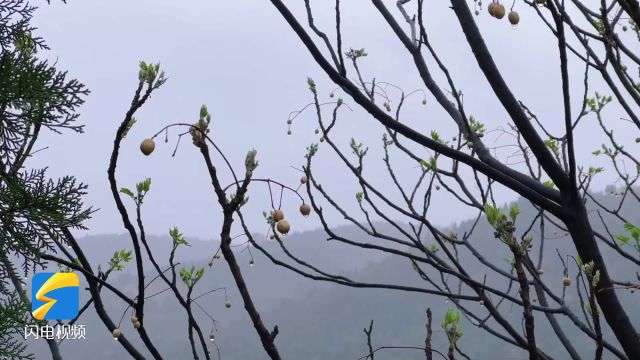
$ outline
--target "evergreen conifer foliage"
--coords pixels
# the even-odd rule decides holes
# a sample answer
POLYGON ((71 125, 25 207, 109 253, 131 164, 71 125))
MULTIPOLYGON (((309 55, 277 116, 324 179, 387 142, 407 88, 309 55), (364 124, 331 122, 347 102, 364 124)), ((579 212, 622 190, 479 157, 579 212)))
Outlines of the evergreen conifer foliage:
MULTIPOLYGON (((61 71, 48 61, 39 59, 40 52, 50 50, 43 39, 35 35, 36 29, 30 24, 36 8, 23 0, 1 0, 0 5, 0 353, 0 358, 19 359, 28 359, 33 357, 25 352, 25 346, 20 338, 24 326, 31 320, 29 316, 30 304, 25 292, 24 277, 41 265, 40 254, 54 250, 55 243, 60 241, 59 231, 63 228, 83 228, 82 223, 91 215, 92 209, 83 207, 82 198, 87 187, 71 176, 54 179, 47 177, 47 169, 29 169, 28 159, 47 146, 38 142, 39 136, 48 130, 62 135, 69 132, 81 133, 84 127, 77 123, 78 117, 77 110, 83 103, 83 98, 90 92, 78 80, 70 79, 66 71, 61 71)), ((60 358, 54 341, 49 344, 54 358, 60 358)))

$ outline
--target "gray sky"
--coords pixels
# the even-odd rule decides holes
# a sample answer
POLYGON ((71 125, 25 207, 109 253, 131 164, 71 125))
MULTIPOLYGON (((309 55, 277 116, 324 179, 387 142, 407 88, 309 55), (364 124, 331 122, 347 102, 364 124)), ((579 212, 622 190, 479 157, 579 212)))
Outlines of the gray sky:
MULTIPOLYGON (((315 79, 323 101, 334 88, 269 1, 112 1, 78 0, 41 6, 35 18, 40 34, 54 50, 46 55, 57 58, 59 66, 87 85, 92 92, 81 110, 81 121, 87 126, 85 135, 43 136, 40 146, 50 146, 33 160, 30 166, 51 166, 51 176, 72 174, 91 186, 85 203, 101 209, 88 224, 91 233, 124 232, 109 191, 106 170, 115 131, 126 111, 137 82, 137 61, 160 62, 170 79, 137 115, 138 122, 123 143, 117 176, 120 187, 131 187, 146 177, 152 177, 152 191, 144 205, 144 220, 149 233, 163 233, 176 224, 188 235, 211 239, 219 234, 219 210, 200 155, 185 137, 176 158, 170 158, 177 132, 171 132, 168 145, 159 140, 155 153, 147 159, 138 150, 139 142, 171 122, 195 122, 200 105, 206 104, 213 115, 212 136, 240 172, 248 149, 257 148, 260 165, 256 177, 270 177, 296 186, 300 174, 290 166, 302 166, 306 146, 318 139, 313 132, 317 122, 312 111, 300 116, 293 125, 293 136, 286 136, 287 114, 312 100, 306 84, 307 75, 315 79)), ((515 31, 506 21, 499 22, 485 14, 477 19, 490 49, 516 96, 527 104, 551 130, 562 130, 563 119, 556 42, 530 9, 520 6, 521 24, 515 31)), ((368 1, 343 1, 344 49, 365 47, 369 54, 360 65, 366 77, 391 82, 409 91, 421 87, 408 54, 368 1)), ((430 3, 426 18, 432 41, 465 94, 466 110, 493 129, 506 123, 506 114, 487 85, 446 2, 430 3)), ((343 110, 336 136, 345 146, 351 136, 371 146, 369 175, 388 193, 388 175, 382 172, 380 138, 384 130, 345 96, 354 111, 343 110)), ((357 186, 325 145, 315 165, 316 176, 352 211, 357 186)), ((407 104, 404 120, 427 133, 434 128, 447 138, 454 136, 453 125, 429 94, 426 108, 418 95, 407 104)), ((443 194, 437 195, 438 206, 429 218, 440 225, 464 218, 472 213, 443 194)), ((266 186, 254 184, 250 204, 245 211, 256 231, 266 230, 261 211, 269 209, 266 186)), ((601 144, 593 139, 593 125, 577 132, 579 159, 583 164, 604 165, 593 161, 590 152, 601 144)), ((284 206, 294 231, 319 227, 317 218, 304 219, 296 213, 299 203, 289 195, 284 206)), ((332 5, 314 0, 318 24, 332 36, 332 5)), ((580 105, 583 66, 573 61, 571 68, 574 104, 580 105)), ((397 172, 416 176, 416 163, 398 160, 397 172)), ((297 14, 304 15, 301 1, 288 1, 297 14)), ((601 187, 613 178, 605 174, 594 186, 601 187)), ((502 190, 500 200, 505 202, 516 197, 502 190)), ((632 134, 621 134, 631 141, 632 134)), ((432 65, 438 79, 442 78, 432 65)), ((614 110, 612 119, 619 118, 614 110)))

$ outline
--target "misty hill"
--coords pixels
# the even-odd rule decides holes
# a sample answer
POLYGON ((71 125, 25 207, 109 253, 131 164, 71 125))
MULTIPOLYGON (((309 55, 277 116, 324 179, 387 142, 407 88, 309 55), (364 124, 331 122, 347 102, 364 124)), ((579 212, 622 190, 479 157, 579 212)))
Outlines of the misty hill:
MULTIPOLYGON (((445 350, 446 338, 439 325, 444 314, 452 304, 442 298, 423 294, 373 289, 353 289, 329 283, 311 281, 273 264, 254 248, 255 267, 248 267, 249 255, 246 251, 239 253, 247 283, 268 326, 279 325, 280 331, 276 342, 284 359, 357 359, 366 353, 366 339, 362 330, 374 318, 374 346, 423 346, 425 334, 425 309, 430 306, 434 314, 434 347, 445 350)), ((321 230, 290 235, 286 240, 291 251, 306 261, 337 274, 345 274, 355 280, 366 282, 390 283, 424 287, 424 283, 406 259, 325 241, 326 235, 321 230)), ((228 296, 233 305, 229 310, 223 309, 224 295, 216 292, 198 301, 217 321, 217 341, 224 360, 267 359, 235 289, 225 263, 219 262, 206 274, 198 293, 222 286, 228 286, 228 296)), ((167 359, 190 359, 184 314, 170 295, 165 293, 147 301, 147 328, 167 359)), ((129 358, 120 346, 108 341, 110 336, 103 325, 92 312, 78 322, 87 325, 87 341, 64 343, 62 349, 69 359, 84 359, 90 350, 94 360, 129 358)), ((464 320, 465 335, 460 342, 460 348, 474 359, 492 358, 519 359, 525 355, 511 346, 480 331, 464 320)), ((563 255, 576 255, 571 240, 560 230, 547 223, 543 277, 554 291, 561 291, 562 268, 555 251, 563 255)), ((479 251, 493 264, 508 271, 508 252, 505 246, 497 241, 485 220, 481 218, 471 238, 479 251)), ((125 235, 87 237, 82 239, 90 258, 104 263, 117 248, 129 248, 125 235)), ((215 242, 191 240, 193 246, 179 253, 179 262, 205 266, 216 248, 215 242)), ((543 316, 538 314, 536 318, 537 341, 551 354, 562 360, 567 357, 543 316)), ((601 249, 606 258, 619 259, 610 263, 610 273, 617 279, 626 280, 635 278, 630 263, 621 260, 603 243, 601 249)), ((496 277, 464 250, 460 252, 461 259, 472 275, 478 278, 487 273, 489 283, 496 283, 496 277)), ((564 328, 587 359, 592 356, 594 346, 592 342, 574 333, 565 318, 560 320, 564 328)), ((377 354, 376 359, 422 359, 425 354, 410 350, 390 350, 377 354)), ((130 295, 134 293, 135 284, 130 264, 128 270, 112 279, 113 283, 130 295)), ((622 290, 619 295, 636 322, 640 322, 640 305, 636 295, 622 290)), ((171 241, 168 237, 150 237, 150 242, 158 258, 168 251, 171 241)), ((105 299, 111 315, 117 320, 124 310, 122 303, 105 292, 105 299)), ((522 201, 519 229, 524 229, 535 215, 535 210, 522 201)), ((355 228, 346 226, 335 230, 343 236, 362 241, 379 241, 364 238, 355 228)), ((520 329, 521 315, 519 310, 503 306, 503 313, 513 324, 516 329, 520 329)), ((640 221, 640 205, 630 203, 622 211, 633 221, 640 221)), ((582 314, 574 291, 568 291, 566 301, 577 314, 582 314)), ((473 220, 468 220, 447 229, 462 234, 473 226, 473 220)), ((129 324, 127 314, 123 321, 123 332, 131 339, 138 340, 129 324)), ((624 233, 623 229, 608 217, 603 214, 612 233, 624 233)), ((34 342, 32 347, 43 360, 48 354, 40 342, 34 342)), ((616 198, 608 194, 598 197, 599 201, 612 205, 616 198)), ((274 242, 265 242, 274 255, 282 255, 274 242)), ((212 324, 202 315, 201 326, 208 332, 212 324)), ((537 237, 530 255, 537 261, 537 237)), ((159 282, 150 288, 150 293, 164 289, 159 282)), ((380 225, 379 230, 390 233, 392 227, 380 225)), ((604 232, 599 220, 594 221, 596 230, 604 232)), ((481 314, 484 309, 474 304, 481 314)), ((594 211, 592 217, 598 219, 594 211)))

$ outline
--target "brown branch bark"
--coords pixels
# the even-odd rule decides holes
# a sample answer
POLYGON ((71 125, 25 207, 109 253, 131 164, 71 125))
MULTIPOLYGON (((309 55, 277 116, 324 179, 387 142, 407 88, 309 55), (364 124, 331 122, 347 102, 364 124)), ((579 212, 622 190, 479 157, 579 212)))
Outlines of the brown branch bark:
POLYGON ((220 249, 224 258, 227 263, 235 282, 237 288, 241 295, 245 309, 251 320, 265 351, 272 360, 280 360, 281 358, 276 346, 274 340, 278 333, 277 328, 271 333, 265 325, 254 303, 244 279, 239 265, 231 247, 231 229, 233 221, 233 214, 239 209, 247 190, 251 177, 251 173, 247 171, 244 179, 236 194, 231 200, 227 200, 226 195, 217 176, 217 171, 210 156, 207 144, 203 142, 199 146, 200 151, 204 159, 207 170, 210 175, 213 187, 223 211, 223 222, 220 233, 221 239, 220 249))
POLYGON ((433 360, 432 345, 432 337, 433 333, 432 326, 432 312, 430 308, 428 308, 426 314, 427 312, 427 322, 426 326, 427 330, 427 335, 425 339, 425 351, 426 359, 429 360, 433 360))
POLYGON ((538 360, 539 358, 537 348, 536 346, 534 317, 532 312, 530 295, 529 284, 523 264, 523 255, 522 250, 516 240, 514 239, 511 246, 511 249, 514 255, 515 264, 514 265, 520 287, 519 293, 523 303, 523 314, 525 325, 525 330, 530 360, 538 360))

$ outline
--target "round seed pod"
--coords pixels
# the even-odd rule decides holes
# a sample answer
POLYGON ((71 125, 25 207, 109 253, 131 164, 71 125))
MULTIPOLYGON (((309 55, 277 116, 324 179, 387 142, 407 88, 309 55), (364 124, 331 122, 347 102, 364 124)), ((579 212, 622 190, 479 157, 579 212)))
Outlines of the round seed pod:
POLYGON ((311 206, 308 204, 304 203, 300 206, 300 210, 299 208, 301 214, 306 217, 309 216, 309 215, 311 211, 311 206))
POLYGON ((282 235, 286 235, 289 233, 290 229, 290 225, 287 220, 281 219, 283 220, 278 221, 276 224, 277 231, 281 233, 282 235))
POLYGON ((282 210, 278 209, 276 209, 273 213, 273 219, 275 222, 279 222, 280 220, 284 219, 284 214, 282 210))
POLYGON ((505 15, 506 11, 505 7, 501 4, 497 4, 494 8, 494 16, 498 19, 502 19, 505 15))
POLYGON ((520 19, 518 12, 514 11, 510 11, 508 15, 508 19, 509 21, 512 25, 516 25, 519 23, 520 19))
POLYGON ((140 145, 140 149, 142 153, 146 156, 150 155, 154 150, 155 148, 155 143, 153 139, 147 138, 142 141, 140 145))
POLYGON ((497 3, 492 1, 488 6, 487 9, 488 9, 488 13, 492 16, 495 16, 494 10, 495 12, 495 8, 498 4, 497 3))

